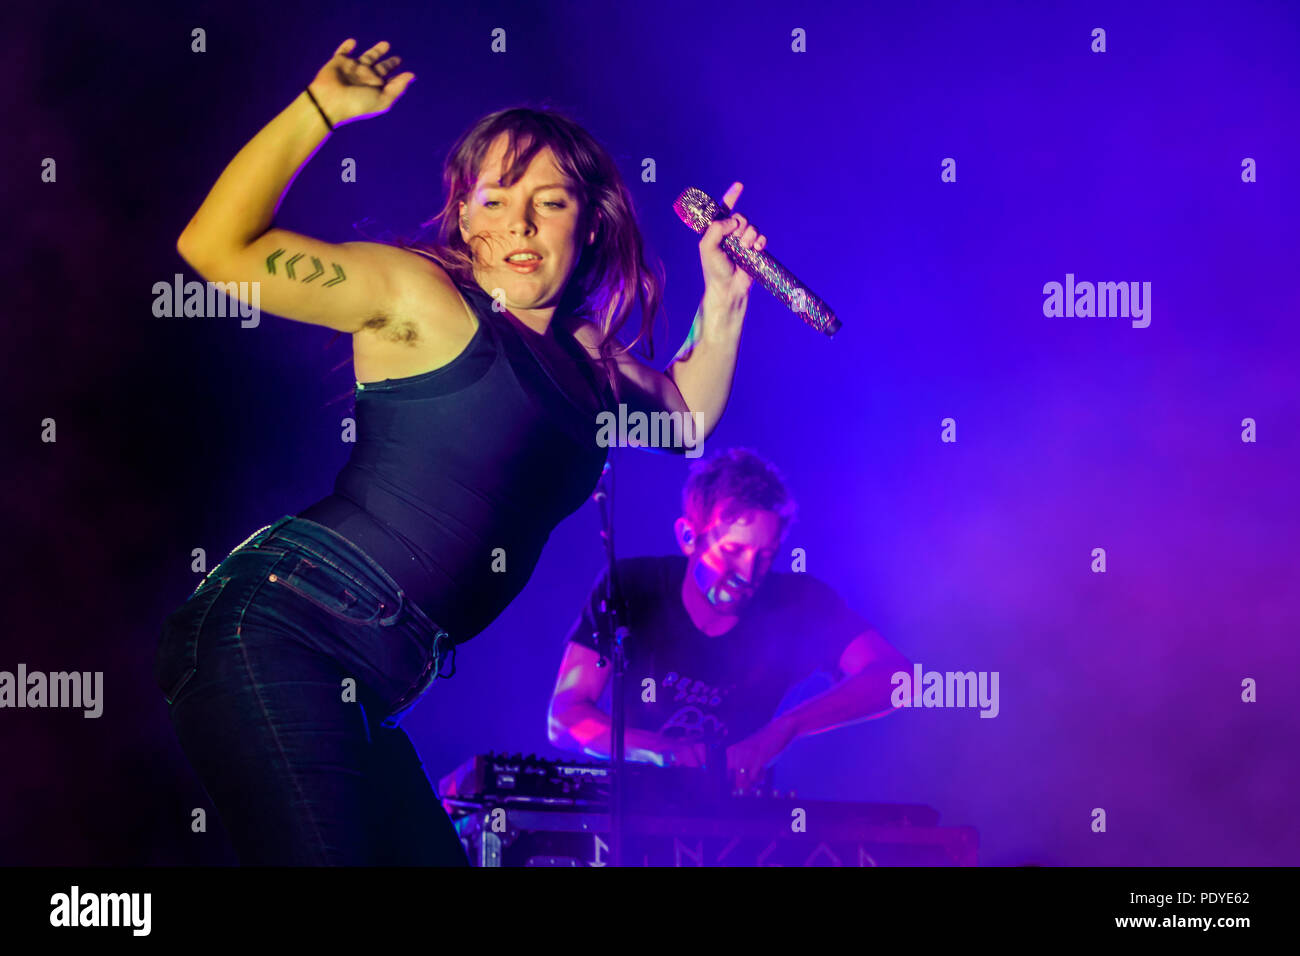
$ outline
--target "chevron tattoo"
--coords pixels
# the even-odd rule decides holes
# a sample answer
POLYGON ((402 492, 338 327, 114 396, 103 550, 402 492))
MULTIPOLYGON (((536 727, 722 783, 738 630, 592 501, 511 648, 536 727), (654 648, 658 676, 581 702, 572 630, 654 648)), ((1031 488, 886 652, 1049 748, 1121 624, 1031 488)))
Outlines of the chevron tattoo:
MULTIPOLYGON (((312 268, 307 274, 299 276, 296 271, 306 254, 297 253, 282 263, 283 273, 288 279, 308 283, 325 274, 326 269, 318 257, 309 256, 312 268)), ((341 265, 331 261, 334 276, 321 284, 326 287, 334 286, 346 281, 346 275, 341 265)), ((266 266, 269 274, 277 276, 276 262, 287 251, 281 247, 267 257, 266 266)))

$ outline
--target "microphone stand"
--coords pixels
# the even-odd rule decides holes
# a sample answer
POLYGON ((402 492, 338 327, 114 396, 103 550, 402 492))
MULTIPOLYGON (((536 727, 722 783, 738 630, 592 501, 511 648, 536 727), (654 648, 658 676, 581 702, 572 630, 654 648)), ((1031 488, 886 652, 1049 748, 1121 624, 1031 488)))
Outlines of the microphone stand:
POLYGON ((624 744, 626 717, 626 705, 624 693, 626 662, 626 641, 630 634, 626 621, 626 609, 616 570, 612 513, 613 482, 611 464, 607 461, 603 467, 593 499, 598 503, 601 517, 601 535, 605 548, 607 567, 605 592, 601 602, 597 639, 600 656, 598 666, 605 667, 612 661, 611 688, 611 773, 610 777, 611 865, 623 866, 626 785, 624 744))

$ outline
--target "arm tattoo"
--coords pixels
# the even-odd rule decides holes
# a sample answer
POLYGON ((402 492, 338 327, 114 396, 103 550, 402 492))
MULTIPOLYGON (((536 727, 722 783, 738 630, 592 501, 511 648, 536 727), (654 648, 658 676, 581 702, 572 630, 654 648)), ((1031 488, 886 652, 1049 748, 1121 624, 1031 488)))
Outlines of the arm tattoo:
MULTIPOLYGON (((285 276, 289 279, 309 283, 324 274, 326 270, 319 259, 313 256, 309 257, 314 268, 309 274, 299 278, 295 273, 295 267, 305 254, 298 253, 283 262, 285 276)), ((334 286, 346 280, 346 276, 341 265, 335 262, 331 262, 335 276, 322 284, 326 287, 334 286)), ((269 274, 276 275, 276 260, 285 253, 285 249, 279 248, 266 258, 266 266, 269 274)))

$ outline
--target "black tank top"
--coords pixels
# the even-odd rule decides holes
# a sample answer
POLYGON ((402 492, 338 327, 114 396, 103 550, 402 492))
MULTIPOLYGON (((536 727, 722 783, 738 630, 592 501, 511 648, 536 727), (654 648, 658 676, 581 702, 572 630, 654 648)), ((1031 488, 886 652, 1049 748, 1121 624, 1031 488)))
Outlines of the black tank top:
POLYGON ((355 386, 356 441, 349 460, 337 476, 333 493, 298 514, 340 533, 385 568, 427 615, 460 643, 479 633, 503 611, 528 581, 553 527, 583 504, 595 488, 608 451, 596 443, 598 412, 616 407, 608 381, 588 359, 580 343, 555 320, 544 337, 507 312, 494 312, 491 297, 477 285, 458 287, 480 323, 467 347, 450 363, 429 373, 355 386))

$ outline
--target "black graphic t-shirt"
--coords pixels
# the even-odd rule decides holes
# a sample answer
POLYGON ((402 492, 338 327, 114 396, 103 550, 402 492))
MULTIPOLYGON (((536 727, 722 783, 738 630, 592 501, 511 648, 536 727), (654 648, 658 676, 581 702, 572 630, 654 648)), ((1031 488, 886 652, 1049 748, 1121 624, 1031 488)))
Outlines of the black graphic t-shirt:
MULTIPOLYGON (((805 573, 769 573, 735 626, 723 634, 711 637, 695 627, 682 602, 681 590, 688 563, 684 555, 627 558, 618 562, 618 574, 627 604, 630 629, 626 690, 628 726, 682 739, 721 735, 728 746, 745 738, 770 721, 789 689, 819 671, 839 680, 838 660, 847 645, 870 626, 825 583, 805 573), (655 702, 645 702, 645 678, 654 678, 655 702)), ((594 633, 605 586, 603 569, 567 639, 596 650, 594 633)))

